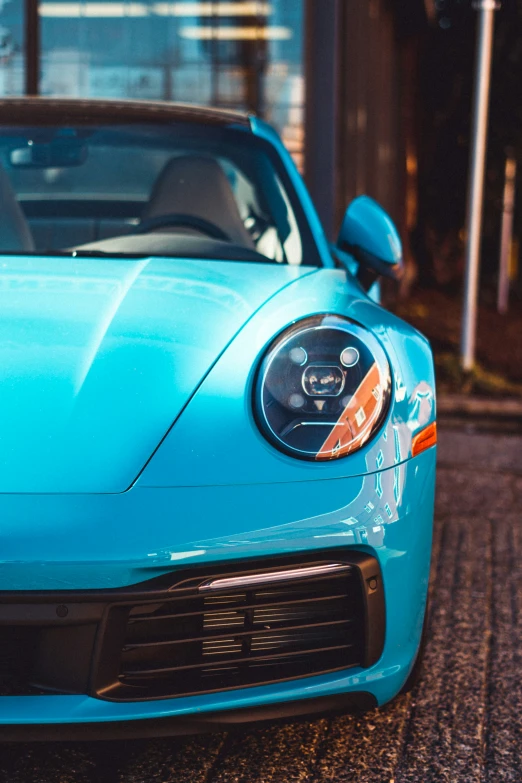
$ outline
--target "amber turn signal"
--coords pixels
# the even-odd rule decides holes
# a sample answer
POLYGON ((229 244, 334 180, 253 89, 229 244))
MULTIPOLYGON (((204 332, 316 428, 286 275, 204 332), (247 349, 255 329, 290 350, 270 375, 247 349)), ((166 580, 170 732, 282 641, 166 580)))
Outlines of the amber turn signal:
POLYGON ((433 422, 413 437, 412 444, 412 456, 415 456, 419 454, 437 443, 437 427, 436 422, 433 422))

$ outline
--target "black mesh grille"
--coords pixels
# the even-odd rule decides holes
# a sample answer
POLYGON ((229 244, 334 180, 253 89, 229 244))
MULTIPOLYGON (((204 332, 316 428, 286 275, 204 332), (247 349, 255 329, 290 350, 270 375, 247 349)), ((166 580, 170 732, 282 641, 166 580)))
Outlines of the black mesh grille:
POLYGON ((307 554, 279 556, 212 566, 204 565, 176 570, 132 586, 111 590, 2 593, 0 600, 0 695, 83 694, 115 701, 134 701, 203 693, 271 683, 340 670, 356 665, 372 666, 382 654, 385 631, 384 593, 378 560, 368 554, 348 549, 307 554), (259 576, 272 581, 261 584, 259 576))
MULTIPOLYGON (((141 603, 130 608, 127 614, 116 687, 111 688, 110 698, 129 699, 186 695, 274 682, 346 668, 361 663, 364 651, 364 610, 361 584, 355 569, 339 573, 262 587, 202 594, 195 588, 188 594, 159 603, 141 603)), ((111 618, 116 626, 119 620, 111 618)))
POLYGON ((0 631, 0 696, 13 695, 32 695, 41 692, 30 683, 34 667, 35 655, 38 643, 39 629, 28 627, 2 627, 0 631))

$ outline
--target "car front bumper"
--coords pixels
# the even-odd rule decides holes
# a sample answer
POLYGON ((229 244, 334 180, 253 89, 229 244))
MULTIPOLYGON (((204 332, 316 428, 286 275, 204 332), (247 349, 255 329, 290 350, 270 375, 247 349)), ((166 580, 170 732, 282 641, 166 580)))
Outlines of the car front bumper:
MULTIPOLYGON (((132 720, 137 734, 147 734, 140 725, 143 720, 162 721, 164 728, 156 726, 156 733, 190 733, 244 720, 250 716, 271 718, 333 707, 340 695, 345 706, 369 707, 389 701, 401 690, 415 659, 420 641, 429 577, 434 492, 435 448, 383 472, 347 479, 254 487, 209 487, 197 489, 132 490, 119 496, 51 499, 33 498, 30 526, 40 524, 38 539, 43 543, 41 526, 47 527, 48 539, 39 549, 44 558, 4 558, 0 570, 0 585, 4 591, 13 585, 27 596, 33 591, 121 588, 182 567, 219 562, 247 562, 250 558, 290 553, 352 548, 377 558, 383 578, 386 613, 386 636, 380 660, 367 668, 359 667, 289 681, 222 692, 135 702, 115 702, 83 695, 0 696, 0 734, 13 739, 18 729, 27 740, 31 727, 49 727, 68 724, 72 732, 61 730, 57 736, 76 736, 79 731, 92 736, 92 723, 110 723, 116 732, 116 724, 132 720), (191 517, 185 526, 168 526, 168 516, 173 510, 191 517), (119 508, 115 516, 126 521, 115 531, 108 516, 119 508), (119 544, 120 559, 103 557, 119 544), (71 548, 71 529, 76 534, 71 548), (139 516, 148 522, 138 525, 139 516), (219 530, 220 537, 208 535, 219 530), (96 507, 104 513, 93 513, 96 507)), ((0 502, 9 526, 28 499, 4 496, 0 502)), ((8 541, 11 555, 16 547, 16 535, 8 541)), ((23 541, 29 549, 36 543, 24 536, 23 541)))

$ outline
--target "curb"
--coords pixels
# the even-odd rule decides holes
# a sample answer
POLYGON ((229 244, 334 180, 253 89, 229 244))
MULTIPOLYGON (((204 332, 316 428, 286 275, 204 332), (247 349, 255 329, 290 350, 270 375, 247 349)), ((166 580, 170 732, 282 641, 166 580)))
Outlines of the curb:
POLYGON ((437 399, 437 414, 444 416, 461 415, 474 417, 479 416, 486 416, 504 418, 522 418, 522 398, 490 398, 474 397, 463 395, 440 395, 437 399))

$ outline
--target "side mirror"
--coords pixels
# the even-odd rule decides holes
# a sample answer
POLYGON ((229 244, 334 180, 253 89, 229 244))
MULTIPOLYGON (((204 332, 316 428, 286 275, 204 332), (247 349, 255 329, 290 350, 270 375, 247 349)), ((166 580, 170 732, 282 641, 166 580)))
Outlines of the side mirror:
POLYGON ((357 277, 365 289, 369 288, 379 276, 384 276, 398 280, 402 275, 403 268, 402 245, 397 229, 389 216, 376 201, 366 196, 360 196, 353 200, 346 211, 337 241, 338 249, 351 255, 359 263, 357 277))

